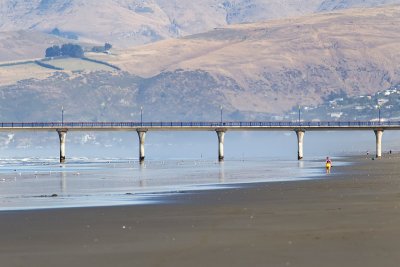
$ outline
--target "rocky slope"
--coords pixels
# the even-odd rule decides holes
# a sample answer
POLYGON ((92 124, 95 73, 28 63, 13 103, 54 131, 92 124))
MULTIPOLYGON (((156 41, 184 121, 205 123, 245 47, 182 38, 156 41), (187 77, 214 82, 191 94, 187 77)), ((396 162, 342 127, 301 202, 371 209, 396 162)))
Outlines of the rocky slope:
POLYGON ((263 21, 273 19, 304 15, 316 12, 355 7, 370 7, 384 4, 399 3, 399 0, 260 0, 205 0, 199 1, 177 0, 106 0, 102 1, 90 0, 0 0, 0 31, 34 30, 47 33, 56 28, 67 36, 73 36, 84 42, 93 42, 97 43, 112 42, 115 46, 123 47, 152 42, 163 39, 188 35, 208 31, 215 27, 219 27, 238 23, 263 21))
POLYGON ((317 10, 318 12, 325 11, 331 11, 335 10, 351 8, 368 7, 376 7, 386 5, 395 4, 399 4, 400 2, 397 0, 325 0, 320 3, 320 4, 317 10))
MULTIPOLYGON (((400 6, 392 6, 370 9, 356 9, 338 13, 333 13, 260 23, 236 25, 176 40, 169 40, 123 51, 109 60, 123 69, 137 75, 150 78, 161 73, 172 73, 176 70, 196 71, 200 70, 209 73, 218 81, 222 77, 233 82, 226 86, 223 95, 232 108, 242 111, 273 112, 282 112, 295 105, 317 105, 329 94, 342 91, 350 95, 368 94, 388 88, 400 80, 399 55, 400 35, 397 28, 400 22, 400 6)), ((174 80, 165 75, 165 83, 174 80)))

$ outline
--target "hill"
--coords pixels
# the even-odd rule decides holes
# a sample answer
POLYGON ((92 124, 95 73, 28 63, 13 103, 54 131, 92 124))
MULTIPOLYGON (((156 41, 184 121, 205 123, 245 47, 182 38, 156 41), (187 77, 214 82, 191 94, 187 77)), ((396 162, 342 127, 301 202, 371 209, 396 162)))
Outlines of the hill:
POLYGON ((19 30, 21 31, 7 32, 0 32, 0 62, 9 61, 26 60, 28 59, 41 58, 44 56, 44 52, 47 47, 54 45, 58 45, 71 41, 59 37, 46 34, 39 32, 31 31, 27 31, 19 30))
POLYGON ((0 86, 17 84, 25 80, 44 80, 49 77, 58 72, 62 72, 67 73, 72 76, 77 73, 89 73, 99 71, 103 71, 114 72, 120 69, 100 60, 92 60, 89 58, 76 58, 60 57, 62 58, 29 60, 25 61, 16 61, 0 63, 0 86))
POLYGON ((395 4, 399 4, 400 2, 397 0, 325 0, 320 3, 320 4, 317 10, 317 12, 326 11, 332 11, 341 9, 365 7, 376 7, 386 5, 395 4))
MULTIPOLYGON (((272 114, 289 114, 296 105, 316 106, 339 94, 348 96, 367 95, 390 88, 400 82, 400 59, 398 26, 400 22, 400 6, 386 6, 381 8, 357 9, 249 24, 232 25, 208 32, 126 49, 113 49, 112 54, 90 54, 89 56, 118 66, 122 71, 78 71, 74 69, 46 73, 46 78, 31 77, 14 84, 0 87, 0 116, 5 120, 34 120, 45 117, 50 120, 57 118, 56 112, 62 105, 73 112, 68 115, 71 120, 135 120, 141 105, 145 107, 146 120, 215 120, 219 113, 219 106, 223 106, 225 119, 267 119, 272 114)), ((0 67, 0 73, 5 70, 0 67)))
POLYGON ((116 46, 122 48, 170 38, 180 37, 208 31, 215 27, 221 27, 232 24, 254 22, 305 15, 317 12, 334 10, 355 7, 371 7, 383 4, 399 3, 398 0, 258 0, 205 0, 199 1, 177 0, 106 0, 102 1, 88 0, 34 0, 30 1, 20 0, 1 0, 0 5, 0 31, 16 31, 25 30, 38 31, 44 33, 55 33, 63 37, 80 40, 80 42, 97 43, 111 42, 116 46))
POLYGON ((400 54, 398 48, 400 44, 400 35, 398 29, 400 21, 400 6, 392 6, 369 9, 353 9, 345 12, 321 14, 304 17, 251 24, 235 25, 180 39, 168 40, 122 51, 108 60, 112 63, 133 74, 149 78, 164 73, 163 81, 159 84, 173 82, 174 76, 170 78, 165 73, 173 73, 177 70, 194 71, 205 71, 217 80, 229 80, 235 83, 230 89, 227 85, 223 94, 232 108, 243 111, 272 112, 283 112, 295 105, 317 105, 326 97, 333 93, 344 92, 349 95, 369 94, 388 88, 400 81, 400 54))

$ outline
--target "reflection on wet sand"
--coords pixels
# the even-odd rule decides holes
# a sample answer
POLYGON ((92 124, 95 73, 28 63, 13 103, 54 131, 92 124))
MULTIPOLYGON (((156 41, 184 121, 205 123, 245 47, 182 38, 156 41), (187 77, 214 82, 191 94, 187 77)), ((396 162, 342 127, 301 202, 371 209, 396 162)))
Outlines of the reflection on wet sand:
POLYGON ((59 174, 60 176, 61 191, 64 195, 67 191, 67 174, 65 170, 65 165, 62 165, 60 166, 62 169, 59 174))
POLYGON ((143 162, 139 164, 139 187, 144 188, 147 186, 147 181, 146 183, 147 177, 146 170, 146 166, 143 162))
MULTIPOLYGON (((302 162, 292 161, 243 160, 219 162, 203 160, 179 160, 165 161, 148 161, 142 164, 119 160, 111 161, 78 161, 61 165, 57 163, 45 163, 41 161, 25 163, 16 161, 4 162, 5 167, 0 172, 0 202, 10 208, 15 207, 54 207, 104 205, 120 204, 127 200, 120 198, 128 192, 134 195, 163 192, 173 192, 181 190, 196 190, 201 186, 202 188, 217 189, 224 185, 257 182, 280 181, 288 181, 297 180, 303 177, 310 177, 310 167, 319 166, 319 162, 307 161, 302 162), (27 178, 21 179, 14 178, 19 171, 27 178), (63 195, 59 198, 37 198, 37 196, 52 196, 63 195)), ((132 202, 131 197, 128 203, 132 202)))
POLYGON ((299 160, 298 163, 298 167, 300 168, 304 168, 304 161, 303 160, 299 160))
POLYGON ((224 162, 220 162, 219 165, 219 183, 224 183, 225 181, 225 169, 224 162))

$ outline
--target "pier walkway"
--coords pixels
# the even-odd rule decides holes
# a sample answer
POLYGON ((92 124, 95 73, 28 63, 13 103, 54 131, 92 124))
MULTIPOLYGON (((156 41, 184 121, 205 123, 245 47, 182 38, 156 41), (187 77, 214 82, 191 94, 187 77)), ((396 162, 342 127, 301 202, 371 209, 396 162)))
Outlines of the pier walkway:
POLYGON ((376 158, 382 157, 382 135, 385 130, 400 130, 400 121, 310 121, 293 122, 277 121, 268 122, 264 121, 246 121, 242 122, 0 122, 0 131, 16 132, 19 131, 55 131, 59 133, 60 147, 60 162, 65 162, 65 149, 66 135, 68 131, 137 131, 139 139, 139 159, 142 163, 145 159, 144 146, 146 133, 150 131, 216 131, 218 138, 218 160, 224 161, 224 136, 227 131, 295 131, 297 136, 298 146, 298 158, 300 161, 303 157, 303 139, 306 131, 333 131, 344 130, 348 131, 367 130, 374 131, 376 138, 376 158))

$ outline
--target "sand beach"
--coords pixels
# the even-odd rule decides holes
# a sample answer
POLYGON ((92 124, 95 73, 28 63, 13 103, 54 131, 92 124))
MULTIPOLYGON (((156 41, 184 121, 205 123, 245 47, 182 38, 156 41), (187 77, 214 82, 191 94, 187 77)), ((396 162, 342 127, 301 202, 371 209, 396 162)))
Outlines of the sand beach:
POLYGON ((386 155, 381 161, 363 157, 345 159, 355 163, 350 166, 333 167, 332 174, 315 179, 302 181, 249 184, 239 188, 203 191, 185 192, 167 197, 165 203, 159 204, 108 207, 51 209, 24 211, 0 211, 0 265, 5 267, 12 266, 175 266, 386 266, 399 266, 400 257, 400 155, 386 155))

